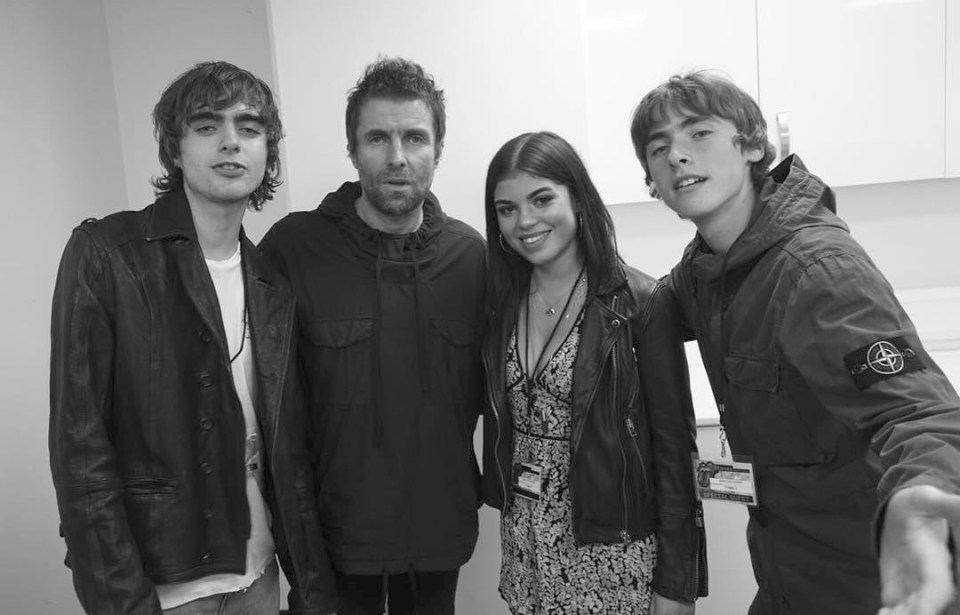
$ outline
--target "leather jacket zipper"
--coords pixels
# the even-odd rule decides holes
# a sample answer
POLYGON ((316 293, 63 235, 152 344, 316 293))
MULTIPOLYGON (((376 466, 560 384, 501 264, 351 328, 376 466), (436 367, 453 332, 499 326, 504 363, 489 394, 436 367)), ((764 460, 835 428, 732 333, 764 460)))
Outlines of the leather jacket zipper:
MULTIPOLYGON (((622 439, 619 439, 621 459, 623 466, 621 480, 622 526, 619 536, 623 543, 628 543, 631 539, 629 531, 629 513, 627 479, 628 468, 626 451, 622 439)), ((619 330, 618 337, 614 342, 611 348, 612 363, 611 386, 614 397, 614 408, 617 412, 622 406, 619 398, 618 377, 619 373, 618 366, 618 356, 619 330)), ((619 295, 614 295, 611 302, 611 309, 617 313, 619 295)))

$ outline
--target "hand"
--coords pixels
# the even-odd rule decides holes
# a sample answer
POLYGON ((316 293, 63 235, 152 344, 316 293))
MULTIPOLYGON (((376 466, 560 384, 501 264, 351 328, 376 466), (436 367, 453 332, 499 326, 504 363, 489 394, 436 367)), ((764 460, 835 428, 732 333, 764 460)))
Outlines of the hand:
POLYGON ((651 609, 648 615, 694 615, 695 604, 691 602, 679 602, 664 597, 654 592, 652 596, 652 600, 651 609))
POLYGON ((885 512, 880 542, 881 608, 878 615, 936 615, 949 604, 955 595, 953 561, 947 545, 949 533, 952 527, 955 536, 960 537, 960 496, 950 495, 933 486, 914 486, 898 491, 890 499, 885 512))

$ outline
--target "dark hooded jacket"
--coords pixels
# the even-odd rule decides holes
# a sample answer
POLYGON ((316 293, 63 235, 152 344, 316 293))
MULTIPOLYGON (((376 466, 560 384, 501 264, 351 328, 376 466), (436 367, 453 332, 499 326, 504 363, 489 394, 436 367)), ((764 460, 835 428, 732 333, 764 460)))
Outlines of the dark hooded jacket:
POLYGON ((326 197, 316 210, 291 214, 276 224, 264 238, 260 248, 285 271, 297 295, 301 332, 300 357, 308 396, 318 506, 333 567, 346 574, 377 574, 455 569, 470 559, 478 532, 479 472, 472 445, 481 399, 479 339, 484 296, 485 256, 483 239, 472 228, 445 215, 432 193, 426 196, 420 229, 408 235, 390 235, 371 228, 357 216, 354 203, 361 193, 358 183, 348 183, 326 197))
POLYGON ((697 338, 733 454, 753 457, 760 505, 749 510, 748 541, 759 590, 750 613, 852 614, 878 612, 880 591, 872 517, 894 491, 913 484, 930 484, 954 493, 960 484, 960 398, 920 343, 915 329, 886 280, 835 213, 834 194, 793 156, 771 171, 762 189, 756 217, 724 256, 712 253, 698 234, 668 278, 680 301, 691 334, 697 338), (875 352, 882 347, 890 351, 884 358, 875 352))

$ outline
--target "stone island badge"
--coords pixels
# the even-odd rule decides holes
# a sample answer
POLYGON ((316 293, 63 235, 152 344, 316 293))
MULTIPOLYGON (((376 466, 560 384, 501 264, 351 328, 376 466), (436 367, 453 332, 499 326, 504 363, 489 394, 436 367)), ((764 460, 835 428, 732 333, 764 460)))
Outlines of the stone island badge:
POLYGON ((903 337, 896 337, 877 341, 861 348, 845 356, 844 363, 858 389, 864 390, 878 382, 899 375, 924 369, 925 365, 903 337))

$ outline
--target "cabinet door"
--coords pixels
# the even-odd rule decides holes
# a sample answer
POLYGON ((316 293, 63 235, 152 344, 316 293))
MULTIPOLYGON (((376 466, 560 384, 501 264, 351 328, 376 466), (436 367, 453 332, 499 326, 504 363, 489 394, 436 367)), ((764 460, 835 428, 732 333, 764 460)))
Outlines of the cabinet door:
POLYGON ((778 114, 785 114, 792 154, 797 152, 811 170, 832 185, 850 185, 944 177, 945 54, 945 0, 880 1, 876 0, 757 0, 760 102, 775 139, 778 114))
POLYGON ((960 177, 960 3, 953 2, 949 5, 946 17, 946 44, 947 50, 946 65, 946 177, 960 177))
POLYGON ((643 95, 675 73, 700 68, 720 69, 755 97, 757 92, 756 32, 754 0, 601 0, 582 0, 587 102, 588 149, 584 156, 602 197, 606 203, 626 203, 652 200, 644 183, 644 172, 634 153, 629 134, 630 117, 643 95))

